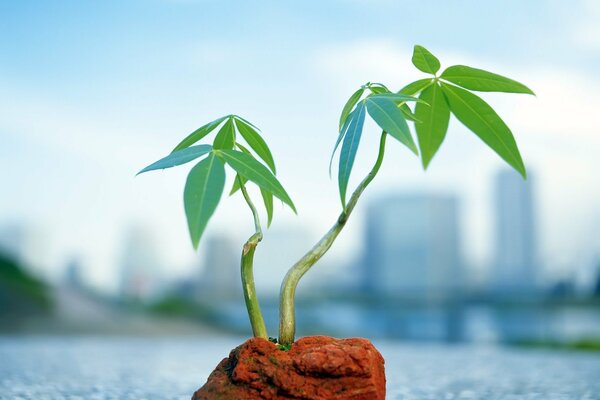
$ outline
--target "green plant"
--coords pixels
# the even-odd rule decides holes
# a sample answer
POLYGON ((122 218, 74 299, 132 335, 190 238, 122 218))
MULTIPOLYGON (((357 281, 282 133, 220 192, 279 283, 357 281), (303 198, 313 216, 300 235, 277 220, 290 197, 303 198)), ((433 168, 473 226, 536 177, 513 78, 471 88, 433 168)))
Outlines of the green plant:
MULTIPOLYGON (((444 140, 452 114, 526 179, 526 169, 511 131, 494 110, 472 91, 521 93, 534 94, 526 86, 508 78, 482 70, 460 65, 448 67, 439 75, 440 61, 422 46, 415 46, 412 61, 416 68, 432 76, 411 83, 395 93, 380 83, 367 83, 354 92, 344 106, 339 121, 338 136, 330 162, 330 170, 337 148, 341 145, 338 172, 338 183, 342 210, 333 226, 287 273, 282 284, 280 296, 280 313, 279 344, 287 349, 295 340, 295 315, 294 302, 297 285, 302 277, 329 249, 345 225, 361 195, 377 174, 382 164, 388 135, 395 139, 416 155, 420 154, 423 167, 427 168, 444 140), (382 130, 377 157, 373 167, 347 200, 348 185, 367 113, 382 130), (408 122, 414 123, 418 146, 414 141, 408 122), (407 105, 414 104, 414 110, 407 105)), ((243 246, 241 262, 241 272, 246 305, 254 336, 268 338, 256 294, 253 278, 253 258, 256 247, 263 238, 259 215, 246 189, 246 183, 251 182, 260 188, 269 224, 273 217, 273 196, 278 197, 296 213, 294 204, 275 176, 276 170, 271 152, 255 126, 237 115, 229 115, 206 124, 188 136, 166 157, 143 169, 140 173, 177 166, 205 156, 189 173, 184 192, 184 203, 192 243, 196 249, 201 236, 221 197, 225 183, 225 165, 231 167, 236 173, 231 195, 240 190, 252 213, 256 231, 243 246), (194 145, 222 124, 211 145, 194 145), (250 150, 238 141, 238 134, 244 139, 250 150)))

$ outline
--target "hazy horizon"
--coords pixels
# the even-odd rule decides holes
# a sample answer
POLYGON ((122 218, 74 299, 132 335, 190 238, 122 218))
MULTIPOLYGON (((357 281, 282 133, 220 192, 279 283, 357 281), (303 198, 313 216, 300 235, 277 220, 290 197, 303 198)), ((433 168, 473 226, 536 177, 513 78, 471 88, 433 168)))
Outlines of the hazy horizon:
MULTIPOLYGON (((189 166, 133 178, 142 167, 166 154, 180 139, 199 126, 222 115, 236 112, 260 127, 272 147, 280 178, 299 208, 298 217, 277 204, 273 229, 301 229, 316 241, 340 213, 336 182, 328 177, 327 168, 336 133, 339 113, 347 97, 365 81, 380 81, 395 89, 423 75, 410 64, 413 44, 424 45, 442 60, 442 68, 457 63, 488 69, 526 83, 538 95, 483 94, 512 129, 534 183, 540 261, 549 277, 569 277, 587 273, 600 256, 600 157, 600 117, 596 109, 600 106, 600 5, 592 1, 536 3, 489 1, 484 14, 476 1, 436 2, 346 1, 254 4, 185 0, 139 1, 90 3, 62 2, 3 2, 0 7, 0 163, 1 170, 0 228, 17 224, 33 232, 38 270, 53 280, 62 274, 67 261, 80 259, 87 279, 97 288, 114 290, 125 236, 130 226, 143 226, 153 232, 167 277, 188 276, 205 250, 193 253, 183 213, 182 189, 189 166)), ((453 118, 446 142, 425 174, 418 159, 396 143, 391 144, 381 172, 360 203, 348 227, 324 262, 345 265, 360 253, 366 204, 387 193, 420 192, 455 194, 460 202, 462 247, 468 268, 481 275, 493 255, 493 182, 495 173, 504 167, 501 160, 453 118)), ((241 242, 252 233, 252 218, 237 195, 222 202, 205 235, 226 234, 241 242)), ((373 162, 377 136, 375 127, 368 125, 352 179, 356 183, 373 162)), ((287 264, 274 271, 257 270, 258 281, 284 274, 287 264)))

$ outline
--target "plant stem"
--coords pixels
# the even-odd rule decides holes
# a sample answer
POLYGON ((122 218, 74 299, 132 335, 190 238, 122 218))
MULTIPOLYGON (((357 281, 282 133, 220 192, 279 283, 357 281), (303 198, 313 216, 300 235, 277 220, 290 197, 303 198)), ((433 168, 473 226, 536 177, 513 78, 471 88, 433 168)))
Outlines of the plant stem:
POLYGON ((298 283, 302 277, 329 249, 345 225, 350 215, 357 203, 362 193, 374 178, 380 169, 383 159, 387 132, 382 132, 377 160, 368 175, 362 180, 353 193, 346 206, 346 210, 341 213, 333 226, 320 240, 320 241, 297 262, 293 265, 287 273, 282 284, 280 292, 280 312, 279 343, 283 345, 291 345, 295 339, 295 294, 298 283))
POLYGON ((238 175, 238 179, 243 196, 252 212, 254 218, 255 232, 244 245, 241 258, 241 275, 245 302, 248 314, 254 337, 258 337, 268 339, 267 331, 256 293, 253 272, 253 260, 256 247, 263 237, 258 213, 251 199, 241 178, 238 175))

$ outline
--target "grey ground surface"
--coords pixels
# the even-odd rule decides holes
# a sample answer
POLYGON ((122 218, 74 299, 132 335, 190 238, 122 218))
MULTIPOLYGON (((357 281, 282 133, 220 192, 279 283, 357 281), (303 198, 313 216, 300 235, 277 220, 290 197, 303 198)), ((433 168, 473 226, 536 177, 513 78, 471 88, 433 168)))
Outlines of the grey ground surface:
MULTIPOLYGON (((211 370, 242 339, 186 338, 179 337, 167 338, 38 337, 0 337, 0 399, 189 399, 193 391, 204 383, 211 370)), ((388 382, 388 399, 425 400, 436 399, 534 399, 547 400, 570 399, 600 399, 600 355, 589 353, 511 349, 488 347, 381 343, 376 343, 385 357, 388 382)))

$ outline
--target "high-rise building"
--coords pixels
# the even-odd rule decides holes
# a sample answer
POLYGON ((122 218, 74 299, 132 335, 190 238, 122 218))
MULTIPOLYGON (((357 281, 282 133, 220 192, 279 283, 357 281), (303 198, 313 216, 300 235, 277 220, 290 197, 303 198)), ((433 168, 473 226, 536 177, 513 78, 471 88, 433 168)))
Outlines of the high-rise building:
POLYGON ((370 293, 391 296, 429 299, 446 298, 462 285, 462 265, 459 247, 460 243, 459 237, 457 201, 454 197, 428 194, 415 194, 413 195, 399 195, 382 199, 371 204, 367 212, 366 247, 366 256, 363 267, 364 281, 370 293))
POLYGON ((160 270, 161 262, 156 238, 153 231, 146 227, 140 226, 132 226, 127 232, 124 239, 120 262, 120 291, 122 296, 126 298, 138 300, 147 300, 159 294, 164 288, 160 270))
POLYGON ((495 248, 493 264, 493 272, 490 284, 493 291, 499 293, 526 293, 535 288, 537 275, 537 266, 536 253, 537 249, 532 187, 533 181, 531 173, 526 181, 515 171, 506 169, 499 172, 495 180, 495 189, 494 193, 495 205, 495 248))

